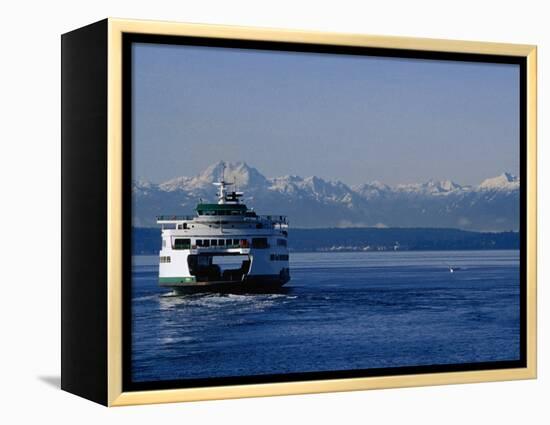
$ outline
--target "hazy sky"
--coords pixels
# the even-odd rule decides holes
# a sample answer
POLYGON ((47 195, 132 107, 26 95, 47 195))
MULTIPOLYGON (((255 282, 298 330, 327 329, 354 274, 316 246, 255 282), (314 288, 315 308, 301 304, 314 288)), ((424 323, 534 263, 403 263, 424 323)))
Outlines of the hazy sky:
POLYGON ((134 178, 160 182, 176 176, 193 176, 215 161, 245 161, 268 177, 292 174, 304 176, 314 175, 353 184, 376 180, 391 184, 426 181, 431 178, 450 179, 462 184, 473 184, 506 171, 517 174, 519 169, 519 67, 514 65, 488 64, 215 48, 146 44, 135 44, 133 48, 133 130, 134 178))

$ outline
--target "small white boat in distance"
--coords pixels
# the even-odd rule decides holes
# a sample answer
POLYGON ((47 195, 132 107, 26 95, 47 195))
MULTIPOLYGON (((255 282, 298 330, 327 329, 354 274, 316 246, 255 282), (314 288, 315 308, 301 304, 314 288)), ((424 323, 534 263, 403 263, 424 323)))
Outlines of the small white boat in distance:
POLYGON ((447 266, 449 270, 450 273, 453 273, 460 270, 462 269, 459 267, 453 267, 452 265, 448 264, 447 266))

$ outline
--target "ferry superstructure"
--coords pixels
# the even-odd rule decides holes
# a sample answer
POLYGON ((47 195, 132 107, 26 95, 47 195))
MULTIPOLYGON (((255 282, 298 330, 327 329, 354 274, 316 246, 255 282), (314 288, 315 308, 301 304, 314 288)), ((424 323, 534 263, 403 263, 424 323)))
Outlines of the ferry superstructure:
POLYGON ((157 223, 162 226, 162 245, 159 255, 159 286, 172 288, 178 291, 258 291, 279 288, 290 280, 288 241, 288 222, 286 216, 274 215, 259 215, 240 201, 244 192, 228 191, 228 187, 234 184, 222 180, 213 184, 218 187, 218 203, 199 203, 196 207, 196 216, 157 216, 157 223))

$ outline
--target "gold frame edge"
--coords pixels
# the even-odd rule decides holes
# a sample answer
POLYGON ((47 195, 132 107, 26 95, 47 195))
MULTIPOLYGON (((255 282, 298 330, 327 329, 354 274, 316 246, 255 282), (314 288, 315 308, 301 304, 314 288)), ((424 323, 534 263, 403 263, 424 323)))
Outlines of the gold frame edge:
POLYGON ((108 406, 113 406, 285 395, 452 384, 529 379, 537 377, 537 236, 537 147, 537 49, 532 45, 353 34, 215 25, 166 22, 108 18, 108 94, 107 223, 108 258, 107 263, 108 289, 107 299, 108 375, 108 406), (180 389, 122 392, 122 37, 122 33, 135 33, 257 40, 335 45, 365 46, 382 48, 518 56, 527 58, 527 254, 527 368, 419 374, 391 376, 241 385, 180 389))
POLYGON ((122 393, 122 194, 122 49, 122 33, 109 19, 108 24, 107 68, 108 76, 107 111, 108 115, 107 142, 107 244, 107 276, 108 280, 107 289, 107 343, 108 347, 107 360, 107 406, 112 406, 122 393))

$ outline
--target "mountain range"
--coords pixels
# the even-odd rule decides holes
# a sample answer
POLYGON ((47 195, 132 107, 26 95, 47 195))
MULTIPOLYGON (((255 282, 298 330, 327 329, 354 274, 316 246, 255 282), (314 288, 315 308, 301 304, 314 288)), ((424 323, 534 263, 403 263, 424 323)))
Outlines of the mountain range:
POLYGON ((466 186, 447 180, 440 181, 432 180, 423 183, 395 185, 391 186, 377 181, 351 186, 339 181, 332 181, 313 176, 304 178, 296 175, 269 178, 244 162, 226 163, 221 161, 211 165, 195 177, 178 177, 159 184, 143 181, 133 181, 133 225, 138 228, 155 226, 155 216, 160 215, 191 214, 201 198, 204 202, 215 202, 216 191, 212 183, 219 180, 223 174, 226 181, 234 182, 239 191, 244 191, 244 202, 260 214, 287 215, 292 227, 307 228, 338 227, 417 227, 454 228, 477 231, 517 231, 519 227, 520 187, 519 178, 509 173, 486 179, 477 186, 466 186))

